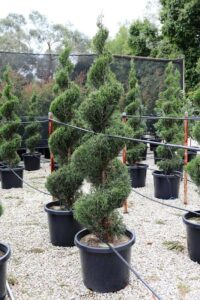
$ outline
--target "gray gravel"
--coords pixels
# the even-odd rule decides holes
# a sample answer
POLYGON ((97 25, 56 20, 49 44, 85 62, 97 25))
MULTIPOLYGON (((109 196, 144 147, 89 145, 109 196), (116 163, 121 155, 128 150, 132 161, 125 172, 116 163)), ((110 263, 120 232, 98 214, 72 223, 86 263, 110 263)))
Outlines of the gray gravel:
MULTIPOLYGON (((49 300, 102 299, 133 300, 146 300, 153 299, 151 293, 131 274, 130 284, 125 289, 113 294, 96 294, 86 289, 82 282, 81 272, 78 249, 76 247, 68 248, 55 247, 50 244, 46 213, 44 211, 44 205, 52 200, 50 196, 41 194, 25 185, 23 189, 0 190, 0 198, 4 207, 4 214, 0 219, 0 240, 11 245, 12 255, 8 265, 8 280, 12 289, 15 299, 24 300, 48 299, 49 300)), ((182 212, 153 203, 139 196, 132 192, 128 200, 130 213, 122 215, 128 228, 136 231, 136 243, 132 249, 132 265, 161 297, 166 300, 174 299, 200 300, 200 266, 189 259, 187 252, 185 227, 182 222, 182 212), (183 246, 183 251, 168 250, 164 242, 170 242, 177 241, 183 246)), ((49 173, 49 163, 42 163, 42 167, 39 171, 29 172, 25 171, 24 177, 26 181, 38 188, 45 191, 44 182, 49 173)), ((192 210, 199 209, 199 196, 193 183, 188 183, 188 194, 189 204, 187 208, 192 210)), ((153 196, 153 182, 151 171, 148 171, 146 187, 137 190, 146 195, 153 196)), ((183 191, 183 183, 181 183, 180 199, 166 202, 182 207, 183 191)), ((148 164, 154 167, 152 158, 148 160, 148 164)))

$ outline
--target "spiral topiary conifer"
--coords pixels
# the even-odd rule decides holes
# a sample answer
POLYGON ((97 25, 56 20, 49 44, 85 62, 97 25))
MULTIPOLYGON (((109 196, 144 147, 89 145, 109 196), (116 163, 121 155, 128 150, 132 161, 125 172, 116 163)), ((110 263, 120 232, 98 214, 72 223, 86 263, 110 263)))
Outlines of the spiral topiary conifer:
POLYGON ((113 139, 104 134, 125 134, 125 126, 119 122, 114 118, 114 113, 117 107, 123 91, 121 84, 116 79, 110 69, 112 58, 106 47, 106 41, 108 37, 108 31, 99 21, 97 25, 99 29, 93 41, 97 56, 88 73, 87 83, 90 91, 89 95, 83 102, 80 108, 83 117, 88 127, 97 133, 96 135, 89 135, 81 145, 76 150, 72 156, 72 161, 77 169, 91 182, 93 188, 91 194, 83 195, 75 202, 74 208, 77 221, 97 236, 108 242, 112 242, 116 237, 125 232, 125 227, 119 214, 117 208, 121 207, 130 192, 130 180, 128 174, 127 169, 116 157, 124 145, 123 141, 119 139, 113 139))
MULTIPOLYGON (((175 69, 171 61, 167 66, 164 75, 164 86, 163 91, 159 94, 159 98, 156 102, 156 111, 158 115, 172 117, 182 117, 184 112, 183 113, 182 109, 184 105, 184 100, 183 93, 180 87, 180 76, 179 71, 175 69)), ((183 123, 181 120, 171 119, 160 119, 155 125, 157 135, 167 143, 178 144, 182 144, 184 135, 183 128, 183 123)), ((162 146, 158 146, 156 150, 158 155, 162 160, 158 162, 159 168, 164 171, 165 174, 170 174, 174 171, 179 170, 183 163, 182 159, 183 155, 182 151, 180 151, 174 148, 170 148, 162 146)))
MULTIPOLYGON (((55 159, 59 164, 60 167, 58 171, 52 173, 47 179, 46 186, 50 193, 58 200, 60 200, 61 204, 67 209, 71 209, 74 202, 77 196, 77 191, 82 184, 83 178, 80 173, 75 170, 74 166, 70 161, 71 155, 78 143, 78 141, 81 135, 79 131, 71 127, 63 126, 58 126, 51 136, 49 142, 50 149, 54 155, 55 159)), ((73 69, 73 65, 69 59, 70 49, 66 46, 59 58, 60 67, 56 75, 56 84, 55 89, 58 94, 52 103, 50 109, 56 120, 67 123, 75 124, 75 117, 76 111, 80 103, 80 92, 78 86, 70 80, 70 74, 73 69)))
POLYGON ((20 158, 17 153, 17 149, 21 146, 21 136, 17 133, 20 124, 20 120, 17 114, 17 110, 19 103, 18 98, 13 94, 12 89, 13 89, 12 82, 10 78, 10 73, 11 69, 8 65, 3 75, 3 78, 5 82, 5 86, 1 95, 0 104, 1 102, 0 113, 1 120, 0 137, 0 156, 3 162, 10 167, 16 167, 20 160, 20 158))
POLYGON ((41 128, 40 124, 35 120, 35 118, 38 114, 38 106, 37 95, 35 94, 33 94, 31 98, 29 112, 29 116, 28 120, 32 123, 30 123, 25 127, 26 145, 27 148, 29 153, 32 154, 35 152, 35 149, 39 142, 41 138, 40 130, 41 128))
MULTIPOLYGON (((139 117, 142 113, 143 109, 143 107, 140 96, 140 89, 137 81, 136 74, 135 66, 133 60, 131 63, 131 67, 129 75, 129 87, 127 95, 125 101, 125 112, 130 115, 134 115, 139 117)), ((128 146, 127 153, 127 160, 129 164, 129 165, 133 165, 137 162, 141 161, 146 145, 145 145, 141 143, 132 142, 127 145, 128 146)), ((127 126, 128 125, 133 129, 133 133, 132 137, 136 138, 140 138, 144 134, 145 126, 144 122, 139 118, 129 118, 127 122, 127 126)))

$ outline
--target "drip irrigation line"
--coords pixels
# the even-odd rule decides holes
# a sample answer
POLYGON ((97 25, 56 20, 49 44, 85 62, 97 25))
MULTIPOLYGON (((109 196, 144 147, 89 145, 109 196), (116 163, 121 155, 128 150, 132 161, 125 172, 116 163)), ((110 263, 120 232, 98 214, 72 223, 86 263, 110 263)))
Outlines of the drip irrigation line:
POLYGON ((200 216, 200 213, 186 209, 178 207, 174 205, 166 204, 168 203, 161 202, 152 198, 148 196, 144 195, 141 193, 137 191, 133 188, 132 187, 132 191, 137 194, 151 201, 162 205, 165 206, 176 209, 181 211, 188 212, 194 214, 198 216, 200 216))
POLYGON ((40 123, 46 123, 50 121, 47 119, 45 120, 41 120, 27 121, 21 121, 20 124, 29 124, 33 122, 40 123))
POLYGON ((8 281, 6 281, 6 285, 7 293, 8 297, 12 300, 14 300, 14 297, 11 289, 8 283, 8 281))
POLYGON ((3 166, 7 167, 10 171, 11 170, 14 175, 24 183, 28 186, 34 190, 35 190, 43 194, 50 196, 53 196, 51 194, 40 190, 34 187, 27 182, 16 173, 13 169, 6 165, 3 166))
POLYGON ((149 285, 139 274, 121 255, 117 250, 108 243, 104 241, 104 242, 118 257, 129 269, 137 278, 137 279, 141 281, 146 288, 159 300, 161 300, 163 299, 159 296, 158 295, 149 285))
POLYGON ((200 121, 200 117, 198 116, 184 117, 168 116, 161 116, 145 115, 132 115, 126 114, 124 113, 123 117, 140 119, 155 120, 163 119, 170 120, 187 120, 200 121))
MULTIPOLYGON (((165 147, 177 148, 191 150, 196 151, 200 151, 200 148, 196 148, 180 145, 173 144, 167 143, 163 143, 147 140, 140 139, 136 138, 127 137, 118 135, 107 134, 100 133, 102 134, 110 138, 114 138, 121 139, 129 141, 138 142, 147 144, 149 143, 155 145, 161 145, 165 147)), ((52 119, 50 119, 48 120, 53 121, 58 124, 70 127, 86 132, 94 134, 101 134, 99 133, 101 132, 96 132, 90 129, 87 129, 80 127, 67 123, 62 122, 52 119)))

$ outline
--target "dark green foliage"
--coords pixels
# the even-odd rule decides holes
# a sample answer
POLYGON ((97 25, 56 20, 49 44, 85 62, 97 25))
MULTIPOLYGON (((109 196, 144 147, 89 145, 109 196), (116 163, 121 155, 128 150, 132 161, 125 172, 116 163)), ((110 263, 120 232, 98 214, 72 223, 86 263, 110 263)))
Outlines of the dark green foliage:
POLYGON ((39 142, 41 138, 40 130, 41 128, 40 124, 35 120, 35 119, 38 114, 38 100, 36 94, 33 94, 31 98, 30 105, 29 113, 29 117, 28 119, 31 123, 26 126, 25 129, 26 141, 25 141, 28 152, 30 152, 32 155, 35 151, 35 149, 39 142))
POLYGON ((17 150, 21 144, 21 138, 19 134, 17 134, 18 128, 20 124, 20 121, 16 113, 19 103, 19 101, 16 96, 12 94, 12 83, 10 79, 10 74, 11 70, 8 66, 4 73, 4 77, 5 85, 0 101, 1 105, 0 110, 1 121, 0 136, 0 156, 4 163, 11 167, 16 166, 20 160, 19 155, 18 157, 17 150))
POLYGON ((186 85, 188 90, 195 85, 199 80, 199 74, 195 71, 197 61, 200 56, 200 36, 199 32, 200 16, 200 0, 161 0, 162 8, 161 12, 162 32, 165 38, 167 38, 172 46, 178 48, 178 50, 182 52, 185 57, 186 67, 186 85))
POLYGON ((52 195, 54 197, 60 201, 62 206, 63 204, 67 209, 71 209, 73 204, 75 201, 78 195, 78 190, 82 183, 83 179, 81 175, 77 172, 77 169, 75 169, 73 164, 68 164, 57 170, 57 171, 52 173, 47 179, 46 186, 48 190, 52 195))
POLYGON ((189 174, 191 178, 197 186, 198 187, 200 187, 200 157, 198 154, 196 157, 189 162, 185 168, 186 170, 189 174))
POLYGON ((130 192, 130 182, 126 167, 120 161, 115 158, 124 145, 124 142, 118 139, 112 138, 103 134, 126 135, 127 126, 123 126, 123 124, 117 121, 115 113, 122 93, 122 87, 116 80, 110 69, 111 59, 110 53, 106 49, 105 43, 108 36, 107 31, 100 22, 98 23, 99 30, 93 41, 96 51, 98 55, 91 68, 88 75, 88 86, 90 90, 90 94, 83 102, 80 108, 81 113, 86 123, 90 128, 100 133, 92 136, 90 135, 85 136, 84 141, 75 151, 72 156, 72 162, 85 178, 87 178, 93 185, 92 194, 81 196, 74 206, 76 219, 83 225, 99 237, 110 242, 117 236, 124 233, 125 228, 119 215, 116 209, 120 207, 130 192))
MULTIPOLYGON (((184 103, 185 105, 183 94, 179 86, 180 75, 178 71, 174 69, 173 64, 169 63, 165 71, 165 77, 163 91, 159 93, 159 98, 156 102, 156 111, 158 115, 165 116, 172 116, 183 117, 184 113, 184 103)), ((167 143, 179 144, 183 144, 183 123, 181 120, 171 119, 160 119, 155 125, 157 135, 167 143)), ((174 148, 167 148, 163 146, 159 146, 157 149, 158 157, 163 158, 158 164, 159 168, 163 170, 165 173, 169 174, 174 171, 179 170, 183 163, 181 157, 181 153, 174 148)))
POLYGON ((1 204, 0 205, 0 217, 3 213, 3 208, 1 204))
POLYGON ((134 23, 130 26, 129 33, 129 38, 128 42, 131 54, 138 56, 150 56, 151 52, 155 47, 158 41, 158 29, 151 23, 146 19, 143 21, 138 21, 140 20, 134 21, 134 23))
MULTIPOLYGON (((54 155, 55 159, 59 163, 60 169, 52 173, 47 180, 46 186, 50 193, 64 205, 66 209, 71 209, 73 204, 77 198, 78 192, 77 192, 81 185, 83 180, 83 176, 74 166, 70 161, 71 155, 78 144, 81 136, 81 132, 70 127, 65 126, 59 127, 58 125, 56 129, 49 140, 49 144, 51 151, 54 155)), ((50 109, 54 116, 59 121, 69 123, 76 125, 75 121, 75 114, 77 118, 76 122, 79 122, 79 114, 76 115, 76 111, 79 105, 80 97, 80 92, 78 86, 69 79, 73 66, 69 58, 70 51, 68 47, 66 47, 61 54, 59 59, 60 63, 60 68, 56 75, 56 89, 58 94, 52 103, 50 109)))
MULTIPOLYGON (((126 113, 131 115, 138 116, 138 117, 142 114, 144 114, 144 110, 142 105, 141 98, 140 88, 137 81, 135 67, 134 63, 132 61, 131 66, 131 68, 129 74, 129 88, 126 96, 125 103, 125 109, 124 109, 126 113)), ((129 165, 132 165, 141 160, 143 152, 144 152, 146 146, 144 144, 133 142, 127 144, 127 160, 129 165)), ((132 118, 130 117, 127 122, 128 123, 126 124, 132 128, 132 132, 131 136, 134 138, 141 138, 142 134, 144 134, 145 125, 142 119, 138 118, 132 118)))

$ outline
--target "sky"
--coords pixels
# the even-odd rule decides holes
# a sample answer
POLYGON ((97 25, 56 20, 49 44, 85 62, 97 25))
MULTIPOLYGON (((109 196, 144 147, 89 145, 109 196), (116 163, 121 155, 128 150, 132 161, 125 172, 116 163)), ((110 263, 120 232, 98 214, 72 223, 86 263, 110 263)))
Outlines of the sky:
POLYGON ((103 21, 104 25, 109 29, 110 36, 114 37, 118 30, 120 25, 137 19, 142 19, 148 11, 152 9, 152 7, 147 7, 149 0, 55 0, 57 1, 51 0, 4 0, 0 10, 0 18, 4 18, 10 13, 17 13, 26 16, 33 10, 37 10, 42 14, 47 16, 48 20, 54 23, 71 24, 73 25, 72 29, 77 29, 91 38, 96 32, 96 24, 97 18, 101 13, 104 16, 103 21))

